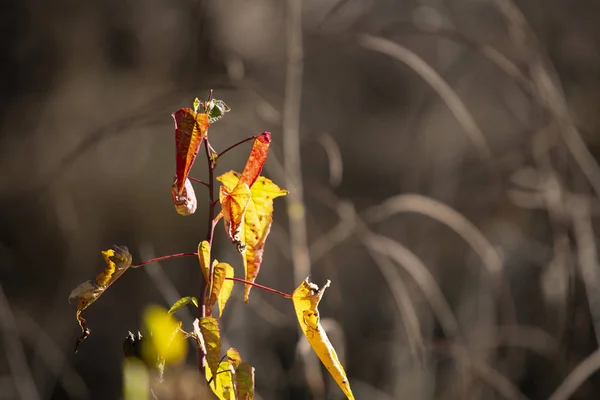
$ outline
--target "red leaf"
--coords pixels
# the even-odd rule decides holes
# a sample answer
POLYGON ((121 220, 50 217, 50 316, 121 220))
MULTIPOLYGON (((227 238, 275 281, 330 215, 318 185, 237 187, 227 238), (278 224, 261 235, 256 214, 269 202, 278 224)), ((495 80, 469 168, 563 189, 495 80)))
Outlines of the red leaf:
POLYGON ((203 113, 197 113, 193 110, 189 108, 182 108, 172 114, 175 124, 176 160, 176 176, 175 187, 178 195, 182 195, 184 190, 186 180, 193 165, 203 139, 206 134, 209 124, 209 118, 207 114, 203 113))
POLYGON ((267 157, 269 147, 271 140, 271 136, 270 132, 264 132, 255 138, 252 148, 245 167, 243 171, 239 183, 246 183, 250 188, 252 186, 260 174, 267 157))

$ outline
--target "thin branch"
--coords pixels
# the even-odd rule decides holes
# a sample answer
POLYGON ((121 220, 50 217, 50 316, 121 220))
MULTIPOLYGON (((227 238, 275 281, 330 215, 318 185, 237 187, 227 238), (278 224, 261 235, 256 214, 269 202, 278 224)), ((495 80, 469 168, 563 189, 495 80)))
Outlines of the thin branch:
POLYGON ((292 295, 279 291, 275 289, 252 282, 239 278, 231 277, 227 277, 224 279, 234 281, 250 285, 269 292, 274 293, 286 298, 292 298, 292 295))
POLYGON ((211 186, 207 183, 202 181, 202 180, 188 176, 188 178, 189 180, 203 185, 208 188, 211 186))
POLYGON ((257 136, 252 136, 247 138, 246 138, 230 146, 217 155, 219 156, 217 157, 221 157, 225 154, 231 150, 244 143, 252 140, 256 139, 257 136))
POLYGON ((159 257, 144 261, 141 262, 137 264, 131 265, 131 268, 137 268, 148 264, 165 260, 178 257, 182 257, 193 256, 197 257, 199 253, 193 252, 188 252, 186 253, 178 253, 159 257))

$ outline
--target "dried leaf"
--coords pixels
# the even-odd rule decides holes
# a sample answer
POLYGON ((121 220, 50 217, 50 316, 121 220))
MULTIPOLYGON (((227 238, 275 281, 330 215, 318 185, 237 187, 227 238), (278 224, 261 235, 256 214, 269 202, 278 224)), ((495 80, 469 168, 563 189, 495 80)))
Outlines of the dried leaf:
POLYGON ((78 300, 78 305, 76 313, 76 318, 82 331, 82 336, 77 340, 75 351, 77 351, 79 345, 91 334, 91 330, 86 327, 86 320, 81 316, 82 312, 101 296, 109 286, 113 284, 131 265, 132 261, 131 255, 126 247, 113 246, 115 248, 101 252, 107 265, 105 269, 92 280, 84 282, 77 286, 69 295, 69 304, 74 300, 78 300))
POLYGON ((226 361, 219 363, 216 375, 212 373, 211 369, 206 369, 206 375, 207 381, 211 382, 210 387, 211 389, 220 400, 237 400, 235 395, 236 391, 234 378, 235 374, 234 366, 226 361))
MULTIPOLYGON (((244 224, 244 229, 238 234, 238 238, 245 246, 245 251, 241 252, 245 270, 245 279, 251 282, 254 282, 258 274, 262 260, 265 242, 269 233, 272 222, 273 204, 273 199, 277 197, 286 195, 287 191, 280 188, 270 180, 264 177, 258 177, 250 189, 251 197, 246 207, 242 220, 244 224)), ((230 191, 237 187, 240 179, 240 174, 234 171, 230 171, 216 178, 222 183, 221 191, 230 191)), ((245 293, 245 301, 247 302, 251 286, 246 284, 245 293)), ((226 217, 230 209, 223 209, 224 218, 233 218, 233 216, 226 217)))
POLYGON ((228 359, 228 362, 236 368, 241 364, 242 360, 240 355, 238 351, 234 348, 230 348, 227 352, 226 354, 228 359))
POLYGON ((208 241, 204 240, 198 246, 198 255, 203 275, 206 283, 210 285, 210 245, 208 241))
POLYGON ((197 298, 192 296, 188 296, 180 299, 172 305, 168 312, 169 315, 172 315, 180 309, 184 307, 188 304, 192 303, 197 307, 199 306, 197 298))
POLYGON ((242 363, 236 368, 237 400, 254 400, 255 375, 255 369, 250 364, 246 363, 242 363))
POLYGON ((172 195, 172 199, 175 206, 176 210, 180 215, 187 216, 192 214, 196 212, 197 206, 197 201, 193 187, 190 180, 186 179, 183 189, 180 194, 177 187, 177 181, 176 179, 171 188, 172 195))
POLYGON ((175 191, 178 195, 183 196, 184 186, 197 155, 202 141, 206 134, 209 124, 209 116, 205 113, 199 113, 192 109, 188 108, 182 108, 172 114, 175 124, 176 162, 176 168, 175 191))
POLYGON ((206 349, 206 358, 208 366, 211 371, 212 375, 215 375, 219 366, 220 358, 220 332, 217 319, 210 317, 205 317, 200 320, 200 329, 206 349))
POLYGON ((332 376, 338 384, 348 399, 354 399, 345 371, 339 360, 335 351, 325 332, 320 323, 320 318, 317 308, 325 289, 330 285, 330 280, 320 289, 307 278, 292 294, 292 299, 299 324, 303 332, 313 349, 332 376))
POLYGON ((212 283, 210 286, 209 298, 206 304, 208 310, 212 310, 213 307, 218 300, 219 308, 219 318, 221 317, 227 301, 231 294, 234 282, 231 280, 226 280, 225 278, 234 276, 234 271, 232 266, 227 263, 218 263, 213 269, 213 276, 212 283))

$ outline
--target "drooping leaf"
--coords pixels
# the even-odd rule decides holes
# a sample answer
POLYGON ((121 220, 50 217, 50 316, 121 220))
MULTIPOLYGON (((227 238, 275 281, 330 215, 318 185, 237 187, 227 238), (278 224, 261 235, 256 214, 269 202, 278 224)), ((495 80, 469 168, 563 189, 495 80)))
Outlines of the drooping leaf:
POLYGON ((236 368, 241 364, 242 360, 240 355, 238 351, 234 348, 229 348, 226 353, 228 360, 228 362, 236 368))
POLYGON ((200 329, 206 349, 206 358, 208 366, 211 371, 212 375, 215 375, 219 366, 220 358, 220 332, 217 319, 210 317, 205 317, 200 320, 200 329))
POLYGON ((187 351, 187 342, 180 328, 182 323, 176 320, 167 310, 159 306, 151 305, 146 308, 143 318, 146 327, 150 333, 149 340, 142 341, 142 353, 145 359, 149 361, 158 360, 160 364, 176 364, 182 362, 185 358, 187 351))
POLYGON ((187 296, 180 299, 172 305, 168 312, 169 315, 172 315, 180 309, 191 303, 198 307, 198 301, 196 297, 191 296, 187 296))
POLYGON ((207 381, 211 382, 210 387, 213 392, 217 396, 219 400, 237 400, 235 395, 236 391, 235 381, 234 379, 235 373, 234 366, 226 361, 219 363, 216 375, 208 368, 206 370, 206 375, 207 381))
POLYGON ((236 370, 237 400, 254 400, 255 374, 255 369, 248 363, 244 362, 239 365, 236 370))
POLYGON ((220 310, 219 317, 221 317, 227 301, 230 297, 234 281, 224 279, 228 277, 230 278, 234 276, 234 271, 232 266, 227 263, 218 263, 213 269, 213 278, 210 287, 209 298, 206 302, 206 306, 208 310, 212 310, 213 307, 218 300, 220 310))
POLYGON ((202 141, 206 134, 209 124, 209 116, 205 113, 199 113, 193 109, 187 108, 182 108, 172 114, 175 124, 176 162, 176 169, 175 190, 177 194, 181 196, 183 194, 184 186, 197 155, 202 141))
POLYGON ((267 157, 269 146, 271 142, 271 136, 270 132, 263 132, 255 138, 250 154, 238 184, 246 183, 250 188, 254 183, 260 174, 267 157))
POLYGON ((177 178, 171 188, 172 195, 172 199, 177 212, 181 215, 186 216, 193 214, 197 208, 197 201, 193 187, 189 179, 185 179, 185 184, 180 194, 177 187, 177 178))
POLYGON ((326 288, 330 285, 330 280, 320 289, 307 278, 292 294, 292 299, 299 324, 308 341, 313 349, 348 399, 354 399, 346 374, 329 339, 320 323, 320 316, 317 308, 319 303, 326 288))
POLYGON ((78 346, 91 334, 91 330, 86 327, 86 320, 81 316, 82 312, 101 296, 109 286, 113 284, 131 265, 132 261, 131 255, 126 247, 113 246, 115 248, 101 252, 107 265, 105 269, 94 278, 96 279, 84 282, 77 286, 69 295, 69 304, 74 300, 78 300, 78 305, 76 313, 76 318, 82 331, 82 336, 77 340, 75 351, 77 351, 78 346))
POLYGON ((210 245, 208 241, 205 240, 198 244, 198 255, 203 275, 206 283, 210 285, 210 245))
POLYGON ((242 253, 245 249, 245 242, 243 239, 243 229, 245 212, 252 196, 250 188, 246 184, 242 184, 231 187, 221 186, 220 191, 220 201, 222 208, 222 212, 226 231, 232 243, 236 245, 238 252, 242 253))
MULTIPOLYGON (((251 196, 246 207, 244 215, 241 219, 244 224, 244 229, 238 233, 238 238, 244 246, 245 250, 241 253, 245 271, 245 279, 251 282, 254 282, 258 274, 262 260, 265 244, 272 223, 273 203, 274 198, 286 195, 287 191, 280 188, 270 180, 264 177, 258 177, 250 189, 251 196)), ((240 178, 240 174, 234 171, 230 171, 216 178, 222 183, 221 190, 228 192, 234 190, 238 185, 240 178)), ((247 302, 251 286, 246 284, 245 293, 245 301, 247 302)), ((223 207, 224 219, 233 217, 226 214, 231 210, 223 207)))

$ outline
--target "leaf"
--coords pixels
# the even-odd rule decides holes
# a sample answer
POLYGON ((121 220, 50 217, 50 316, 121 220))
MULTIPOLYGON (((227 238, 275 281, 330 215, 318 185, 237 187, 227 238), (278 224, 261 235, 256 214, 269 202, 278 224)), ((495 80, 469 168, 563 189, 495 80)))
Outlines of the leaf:
MULTIPOLYGON (((251 282, 254 282, 258 274, 262 260, 265 243, 272 223, 273 203, 274 198, 286 195, 288 192, 280 188, 270 180, 264 177, 258 177, 250 189, 251 196, 246 207, 242 220, 244 224, 243 232, 240 230, 238 238, 245 247, 245 251, 241 252, 245 271, 245 279, 251 282)), ((222 183, 221 191, 230 191, 237 187, 240 178, 240 174, 234 171, 230 171, 216 178, 222 183)), ((245 293, 245 301, 247 302, 251 286, 246 284, 245 293)), ((224 219, 226 219, 228 210, 223 208, 224 219)))
POLYGON ((255 373, 255 369, 250 364, 246 363, 241 363, 237 368, 236 372, 236 376, 237 396, 238 400, 254 400, 255 373))
POLYGON ((233 365, 236 368, 240 365, 242 360, 240 355, 238 351, 234 348, 230 348, 227 352, 226 354, 228 359, 229 364, 233 365))
POLYGON ((244 183, 251 187, 254 183, 260 174, 267 157, 269 146, 271 142, 271 136, 270 132, 264 132, 255 138, 248 160, 243 171, 238 185, 244 183))
POLYGON ((242 237, 243 235, 244 216, 252 195, 249 187, 245 184, 240 184, 229 188, 225 186, 221 186, 220 191, 220 203, 221 203, 225 229, 232 243, 236 245, 238 252, 242 253, 245 249, 245 243, 242 237))
POLYGON ((147 329, 151 333, 150 340, 144 340, 142 343, 142 353, 148 362, 158 359, 160 364, 177 364, 184 360, 187 353, 187 342, 183 334, 180 329, 181 322, 176 320, 167 310, 160 306, 152 305, 147 307, 144 313, 143 319, 147 329))
POLYGON ((197 201, 193 187, 190 180, 186 179, 183 189, 180 194, 178 191, 177 184, 177 179, 176 179, 171 188, 172 199, 175 206, 176 210, 180 215, 187 216, 192 214, 196 212, 197 206, 197 201))
POLYGON ((211 99, 206 106, 206 112, 209 116, 209 123, 212 124, 216 122, 222 118, 226 112, 230 112, 230 108, 221 100, 211 99))
POLYGON ((197 307, 199 306, 197 298, 192 296, 188 296, 182 298, 173 304, 169 310, 168 311, 168 315, 172 315, 180 309, 186 306, 187 304, 192 303, 197 307))
POLYGON ((320 289, 307 278, 292 294, 292 299, 299 324, 303 332, 313 349, 334 379, 348 398, 349 399, 354 399, 345 371, 339 360, 335 351, 325 332, 320 323, 320 318, 317 308, 319 303, 326 288, 330 285, 330 280, 320 289))
POLYGON ((200 329, 206 349, 206 360, 213 376, 215 375, 219 366, 220 358, 220 332, 217 319, 210 317, 203 317, 200 321, 200 329))
POLYGON ((213 276, 212 283, 210 287, 210 295, 208 300, 206 303, 208 310, 211 310, 217 301, 219 305, 219 319, 222 315, 223 311, 232 291, 234 282, 231 280, 226 280, 225 277, 234 277, 234 270, 232 266, 227 263, 218 263, 213 269, 213 276))
POLYGON ((77 340, 75 351, 77 351, 79 345, 91 334, 91 330, 86 327, 86 320, 81 316, 82 312, 100 297, 106 290, 111 285, 131 266, 132 260, 131 255, 126 247, 113 246, 115 248, 101 252, 107 265, 105 269, 94 278, 96 279, 84 282, 78 285, 69 295, 69 304, 74 300, 78 300, 78 305, 76 313, 76 318, 82 331, 82 336, 77 340))
POLYGON ((236 395, 235 382, 233 378, 235 375, 234 367, 226 361, 219 363, 216 375, 212 373, 211 369, 206 369, 206 375, 207 381, 211 382, 210 387, 211 389, 220 400, 236 400, 236 395))
POLYGON ((198 246, 198 255, 202 272, 206 283, 210 285, 210 245, 208 241, 204 240, 198 246))
POLYGON ((172 114, 175 124, 176 163, 176 169, 175 190, 177 194, 181 196, 184 190, 185 182, 193 165, 199 150, 202 141, 206 135, 209 124, 209 116, 205 113, 199 113, 192 109, 188 108, 182 108, 172 114))

